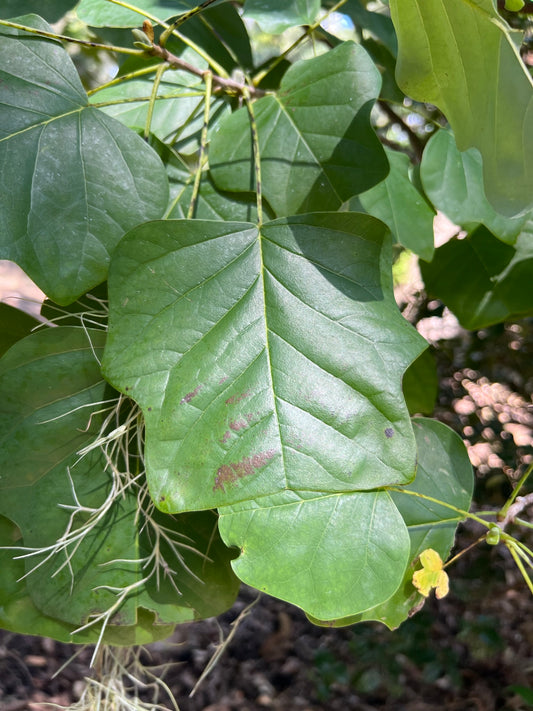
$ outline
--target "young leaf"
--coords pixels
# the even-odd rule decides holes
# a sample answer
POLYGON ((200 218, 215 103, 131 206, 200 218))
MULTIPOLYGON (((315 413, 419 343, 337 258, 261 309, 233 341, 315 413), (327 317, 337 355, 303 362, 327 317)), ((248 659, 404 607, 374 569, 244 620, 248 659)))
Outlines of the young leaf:
MULTIPOLYGON (((3 74, 0 110, 0 173, 9 176, 9 184, 0 194, 0 256, 18 263, 49 297, 59 304, 67 304, 106 278, 109 256, 124 232, 139 222, 162 215, 168 200, 168 183, 163 166, 157 155, 142 139, 108 116, 88 105, 87 97, 71 59, 61 44, 3 26, 0 30, 0 64, 3 74)), ((18 19, 42 29, 51 30, 39 17, 32 16, 18 19)))
MULTIPOLYGON (((276 215, 282 216, 309 211, 334 210, 351 197, 371 187, 387 176, 388 164, 383 149, 370 124, 370 111, 379 94, 381 79, 377 69, 363 48, 351 42, 345 42, 335 49, 315 58, 294 64, 283 77, 278 94, 260 98, 254 105, 260 149, 263 193, 276 215)), ((246 109, 242 108, 223 121, 211 144, 209 155, 211 173, 217 186, 222 190, 247 192, 254 189, 249 115, 246 109)))
POLYGON ((416 100, 433 103, 445 114, 454 132, 459 150, 477 147, 483 158, 483 172, 487 197, 497 211, 510 216, 529 210, 533 204, 533 162, 530 158, 533 153, 533 82, 520 58, 509 28, 496 11, 493 0, 408 0, 390 0, 391 14, 398 35, 399 49, 397 68, 397 80, 404 92, 416 100))

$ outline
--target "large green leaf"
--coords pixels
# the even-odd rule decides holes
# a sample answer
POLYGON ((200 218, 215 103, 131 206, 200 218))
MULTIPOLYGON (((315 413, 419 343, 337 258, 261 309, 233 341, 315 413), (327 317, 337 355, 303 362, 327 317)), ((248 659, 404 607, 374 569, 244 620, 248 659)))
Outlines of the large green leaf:
POLYGON ((242 553, 233 563, 234 570, 243 581, 261 590, 299 606, 315 618, 331 620, 357 614, 387 600, 399 586, 408 562, 409 550, 409 536, 402 518, 387 491, 334 494, 318 497, 306 492, 289 492, 220 509, 220 530, 226 544, 238 546, 242 553))
MULTIPOLYGON (((130 7, 137 8, 138 12, 114 3, 109 0, 80 0, 76 10, 80 19, 90 25, 96 27, 136 27, 142 24, 144 17, 150 17, 165 20, 171 17, 178 16, 196 7, 200 4, 198 0, 135 0, 131 3, 127 3, 130 7)), ((226 0, 219 0, 220 3, 226 0)))
POLYGON ((445 114, 453 129, 459 150, 476 147, 483 157, 483 171, 487 196, 497 211, 505 215, 513 215, 531 208, 533 201, 533 83, 521 60, 507 25, 497 13, 491 0, 390 0, 391 12, 398 36, 399 48, 397 79, 401 88, 414 99, 435 104, 445 114))
POLYGON ((407 156, 398 152, 386 150, 391 169, 385 180, 351 201, 351 209, 356 209, 357 202, 361 204, 365 211, 380 219, 388 225, 397 241, 426 261, 430 261, 434 252, 433 220, 435 213, 411 181, 409 175, 411 164, 407 156))
POLYGON ((424 150, 421 166, 421 179, 426 193, 434 205, 455 223, 466 228, 473 223, 482 223, 495 235, 505 242, 512 244, 527 220, 527 216, 516 218, 507 218, 497 213, 486 198, 484 189, 481 158, 478 151, 474 149, 462 152, 457 149, 452 133, 441 129, 430 140, 424 150))
POLYGON ((345 492, 410 481, 414 474, 415 454, 413 435, 401 389, 402 372, 423 348, 422 340, 399 314, 393 298, 391 280, 391 245, 385 225, 369 216, 351 213, 324 213, 278 220, 258 228, 252 224, 185 220, 155 222, 136 228, 123 239, 113 260, 109 285, 110 307, 109 337, 103 363, 105 375, 119 389, 139 402, 146 419, 147 474, 152 495, 160 508, 170 512, 214 507, 260 497, 289 489, 311 492, 345 492))
MULTIPOLYGON (((86 95, 74 66, 66 51, 58 43, 7 28, 0 28, 0 72, 2 76, 2 102, 0 106, 0 173, 9 176, 9 182, 0 194, 0 252, 2 257, 16 261, 44 292, 58 303, 65 305, 106 278, 109 256, 123 233, 139 222, 161 216, 168 201, 168 184, 163 165, 153 150, 136 135, 116 121, 88 104, 86 95)), ((20 19, 41 28, 51 29, 38 18, 32 16, 20 19)))
POLYGON ((459 436, 441 422, 416 417, 413 421, 419 456, 416 480, 404 489, 405 493, 391 492, 392 498, 409 532, 411 565, 406 568, 402 582, 392 597, 385 602, 361 614, 334 621, 334 626, 343 626, 359 622, 376 620, 394 629, 422 606, 424 599, 413 586, 412 579, 416 561, 422 551, 430 547, 438 552, 442 560, 446 560, 454 541, 457 524, 462 518, 453 509, 426 499, 417 498, 416 494, 427 496, 465 511, 469 509, 473 491, 474 479, 466 448, 459 436))
POLYGON ((291 27, 298 25, 312 24, 317 19, 321 4, 320 0, 246 0, 244 12, 246 18, 254 20, 259 24, 263 31, 272 34, 278 34, 291 27))
POLYGON ((477 329, 515 317, 525 317, 533 314, 533 291, 531 287, 533 280, 533 222, 529 221, 513 246, 505 244, 495 237, 485 227, 480 227, 465 239, 454 239, 437 249, 432 263, 421 265, 422 275, 428 292, 443 301, 455 314, 464 328, 477 329))
MULTIPOLYGON (((379 92, 381 81, 379 73, 363 48, 351 42, 347 42, 321 56, 294 64, 283 77, 279 93, 261 98, 254 105, 260 147, 263 195, 279 217, 300 212, 338 209, 350 197, 371 187, 387 176, 388 166, 385 154, 370 124, 370 112, 379 92)), ((209 154, 211 172, 219 189, 233 192, 254 190, 254 172, 252 168, 252 149, 248 112, 243 107, 222 122, 212 141, 209 154)))
MULTIPOLYGON (((236 592, 236 581, 229 569, 229 552, 215 535, 216 519, 210 512, 176 518, 153 512, 157 527, 148 523, 147 514, 138 515, 140 491, 134 485, 118 492, 76 549, 75 543, 47 559, 45 550, 70 530, 76 531, 87 519, 90 509, 100 508, 111 490, 111 475, 99 447, 82 457, 81 448, 94 440, 103 416, 101 401, 114 395, 101 376, 97 355, 102 349, 105 332, 71 327, 60 327, 35 333, 12 347, 0 361, 0 391, 3 405, 0 414, 0 446, 1 490, 0 513, 19 525, 25 548, 45 548, 44 552, 27 559, 26 591, 16 590, 16 597, 30 595, 31 603, 45 615, 79 628, 90 617, 104 612, 117 602, 115 589, 136 586, 136 594, 127 597, 109 620, 113 625, 136 626, 140 607, 153 612, 154 625, 167 625, 220 613, 232 603, 236 592), (153 565, 144 563, 156 549, 165 560, 160 570, 142 582, 153 565), (156 540, 163 527, 181 555, 181 561, 162 536, 156 540), (72 508, 78 501, 86 509, 71 520, 72 508)), ((148 635, 150 627, 143 617, 140 633, 148 635)), ((133 629, 125 632, 125 639, 132 639, 133 629)), ((115 467, 124 467, 124 461, 115 461, 115 467)), ((155 639, 161 630, 154 629, 155 639)))
POLYGON ((38 14, 48 22, 55 22, 64 15, 67 11, 76 5, 76 0, 2 0, 0 7, 0 18, 4 19, 32 13, 38 14))

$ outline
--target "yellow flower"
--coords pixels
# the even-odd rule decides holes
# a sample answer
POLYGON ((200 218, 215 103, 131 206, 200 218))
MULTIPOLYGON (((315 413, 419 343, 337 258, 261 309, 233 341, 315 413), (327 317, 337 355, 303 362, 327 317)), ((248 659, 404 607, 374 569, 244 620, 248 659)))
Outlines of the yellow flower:
POLYGON ((432 589, 435 589, 436 598, 440 599, 446 596, 449 590, 449 579, 447 574, 443 569, 443 562, 439 554, 434 550, 430 548, 423 551, 420 555, 420 561, 423 567, 414 573, 412 580, 413 584, 424 597, 427 597, 432 589))

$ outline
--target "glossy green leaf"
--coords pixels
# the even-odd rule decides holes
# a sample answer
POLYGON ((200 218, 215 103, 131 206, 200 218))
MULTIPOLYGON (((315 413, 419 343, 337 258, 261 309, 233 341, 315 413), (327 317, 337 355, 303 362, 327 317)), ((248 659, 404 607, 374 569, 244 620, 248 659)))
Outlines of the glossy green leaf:
POLYGON ((244 14, 246 18, 257 22, 263 31, 272 34, 278 34, 293 26, 311 24, 317 19, 321 4, 320 0, 245 0, 244 14))
MULTIPOLYGON (((77 530, 86 520, 90 510, 100 507, 110 493, 111 477, 102 452, 98 447, 84 455, 81 448, 94 440, 103 416, 101 402, 114 396, 101 376, 97 358, 102 348, 106 332, 69 327, 42 330, 15 344, 0 361, 0 391, 3 405, 0 415, 1 512, 19 526, 25 548, 45 548, 52 545, 70 528, 77 530), (76 500, 87 509, 71 519, 76 500)), ((230 553, 215 535, 217 518, 210 512, 176 518, 153 512, 158 528, 148 523, 147 514, 138 515, 138 491, 131 487, 117 493, 90 532, 76 545, 71 543, 66 552, 60 552, 47 559, 45 552, 26 559, 26 590, 36 608, 48 617, 79 627, 90 617, 109 610, 117 602, 117 590, 134 585, 137 593, 126 598, 109 620, 114 626, 136 626, 140 608, 154 612, 154 625, 167 625, 220 613, 232 604, 238 585, 229 568, 230 553), (156 549, 166 564, 143 581, 151 569, 145 563, 156 549), (173 550, 165 540, 155 539, 162 526, 177 546, 173 550)), ((135 631, 125 630, 124 639, 131 639, 135 631)), ((140 631, 143 635, 150 629, 145 620, 140 631)))
POLYGON ((422 275, 428 292, 443 301, 455 314, 464 328, 476 330, 514 317, 518 318, 533 315, 533 292, 531 288, 533 281, 533 222, 529 221, 514 245, 504 244, 482 226, 465 239, 453 239, 438 249, 432 262, 421 266, 422 275))
MULTIPOLYGON (((198 0, 150 0, 135 0, 127 5, 139 10, 135 11, 124 7, 107 0, 80 0, 76 10, 80 19, 90 25, 96 27, 135 27, 140 26, 146 17, 158 20, 165 20, 182 14, 198 6, 198 0)), ((225 0, 218 0, 224 3, 225 0)))
POLYGON ((356 614, 387 600, 398 588, 407 565, 409 553, 409 536, 398 510, 387 492, 358 492, 316 497, 307 492, 286 492, 275 497, 269 497, 220 509, 220 531, 226 544, 239 546, 241 554, 233 563, 234 570, 243 581, 263 591, 297 605, 314 617, 329 620, 356 614))
POLYGON ((415 481, 403 489, 408 493, 391 492, 391 496, 409 532, 410 542, 409 558, 411 565, 406 568, 402 582, 394 594, 385 603, 358 615, 335 621, 332 626, 343 626, 364 621, 379 621, 393 629, 397 627, 423 605, 423 598, 413 585, 412 578, 418 556, 427 548, 433 548, 443 560, 447 559, 454 541, 456 525, 464 517, 443 504, 448 504, 465 512, 469 509, 473 491, 474 480, 471 466, 465 446, 460 437, 441 422, 416 417, 413 421, 418 451, 418 466, 415 481), (412 495, 419 494, 444 502, 441 504, 412 495))
POLYGON ((497 213, 488 201, 484 191, 481 156, 476 149, 461 152, 457 149, 452 133, 441 129, 430 140, 424 150, 421 166, 421 179, 426 193, 434 205, 456 224, 464 227, 474 223, 482 223, 495 235, 505 242, 512 244, 527 220, 527 216, 519 218, 507 218, 497 213))
POLYGON ((385 180, 351 201, 352 210, 359 201, 366 212, 380 219, 388 225, 397 241, 426 261, 430 261, 434 252, 434 244, 433 221, 435 214, 423 197, 410 180, 409 173, 411 165, 408 157, 404 154, 389 150, 385 150, 391 167, 389 174, 385 180))
POLYGON ((36 319, 27 313, 4 303, 0 303, 0 356, 12 346, 16 342, 29 334, 39 323, 36 319))
POLYGON ((415 455, 411 426, 401 391, 402 372, 423 348, 421 337, 400 316, 393 298, 391 280, 391 247, 385 226, 370 216, 350 213, 326 213, 276 220, 259 229, 252 224, 186 220, 154 222, 133 230, 121 243, 114 259, 109 282, 110 310, 109 335, 103 366, 110 383, 139 402, 146 418, 147 473, 152 496, 160 508, 171 512, 215 507, 285 491, 345 492, 410 481, 414 473, 415 455))
MULTIPOLYGON (((106 278, 109 256, 124 232, 139 222, 160 216, 167 205, 168 187, 163 165, 152 149, 136 135, 108 116, 87 104, 87 97, 71 60, 61 45, 20 31, 0 28, 0 64, 3 77, 0 111, 0 173, 9 176, 9 183, 0 194, 0 255, 18 263, 46 294, 59 304, 67 304, 106 278)), ((50 28, 38 18, 32 16, 20 19, 26 24, 32 23, 41 28, 50 28)))
MULTIPOLYGON (((371 187, 387 176, 388 164, 384 152, 370 124, 370 112, 379 92, 381 82, 379 73, 363 48, 349 41, 325 54, 293 65, 283 77, 279 93, 261 98, 254 103, 260 150, 263 194, 278 217, 300 212, 338 209, 348 198, 371 187)), ((247 109, 242 108, 223 121, 210 146, 209 158, 212 175, 219 189, 231 192, 254 190, 254 172, 252 168, 250 126, 247 109)))
POLYGON ((521 60, 509 28, 496 11, 493 0, 413 0, 390 0, 391 12, 398 36, 399 48, 397 79, 402 90, 416 100, 435 104, 446 116, 454 132, 459 150, 476 147, 482 155, 486 194, 495 209, 505 215, 514 215, 530 209, 533 202, 533 86, 531 78, 521 60))
POLYGON ((65 13, 76 5, 76 0, 2 0, 0 7, 0 18, 4 19, 18 17, 25 14, 35 13, 44 19, 49 22, 55 22, 61 18, 65 13))
POLYGON ((418 414, 431 415, 434 410, 438 393, 439 382, 435 358, 430 350, 426 350, 412 363, 406 371, 403 380, 403 391, 410 414, 418 414))

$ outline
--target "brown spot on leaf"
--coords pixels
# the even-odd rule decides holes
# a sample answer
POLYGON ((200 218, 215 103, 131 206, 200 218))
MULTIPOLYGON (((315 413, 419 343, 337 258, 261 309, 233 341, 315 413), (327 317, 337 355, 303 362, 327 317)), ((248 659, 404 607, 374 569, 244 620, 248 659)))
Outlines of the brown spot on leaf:
POLYGON ((276 454, 276 450, 270 450, 255 454, 250 457, 245 457, 240 461, 221 466, 217 471, 213 491, 220 489, 225 493, 225 485, 235 483, 237 480, 253 474, 260 469, 276 454))
POLYGON ((219 440, 222 444, 226 443, 230 438, 231 437, 231 433, 228 429, 224 434, 221 440, 219 440))
POLYGON ((193 391, 188 393, 181 399, 180 404, 182 404, 189 403, 201 390, 203 386, 202 385, 198 385, 193 391))
POLYGON ((227 405, 231 404, 235 404, 246 398, 250 396, 250 391, 248 390, 244 392, 237 395, 232 396, 225 401, 227 405))
POLYGON ((385 434, 387 438, 392 438, 394 435, 394 429, 391 427, 389 427, 385 429, 385 434))

